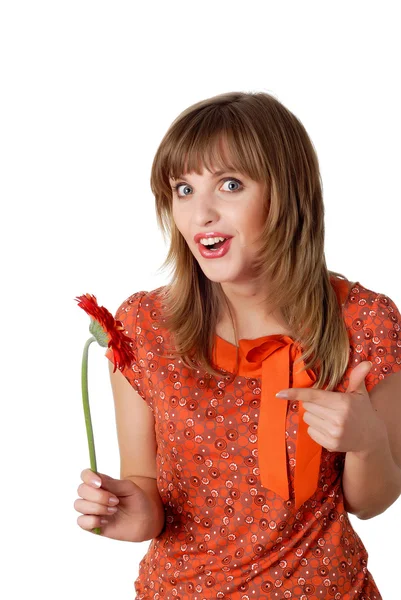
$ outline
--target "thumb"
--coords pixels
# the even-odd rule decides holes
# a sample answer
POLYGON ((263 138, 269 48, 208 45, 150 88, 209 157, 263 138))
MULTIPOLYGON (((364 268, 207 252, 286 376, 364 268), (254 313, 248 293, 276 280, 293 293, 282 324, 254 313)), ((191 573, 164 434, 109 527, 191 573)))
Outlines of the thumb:
POLYGON ((97 472, 97 476, 101 479, 101 487, 106 490, 120 497, 122 496, 131 495, 133 491, 132 485, 134 482, 128 479, 117 479, 103 473, 97 472))
POLYGON ((348 393, 356 392, 358 393, 367 394, 367 388, 366 390, 365 380, 373 365, 371 361, 363 361, 356 367, 352 370, 349 379, 347 390, 348 393))

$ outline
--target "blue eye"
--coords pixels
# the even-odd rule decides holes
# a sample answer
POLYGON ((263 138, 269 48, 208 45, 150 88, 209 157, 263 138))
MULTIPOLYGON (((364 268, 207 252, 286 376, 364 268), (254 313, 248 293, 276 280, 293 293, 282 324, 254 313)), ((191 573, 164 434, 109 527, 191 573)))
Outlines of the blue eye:
POLYGON ((177 193, 178 188, 184 185, 186 185, 186 187, 190 187, 186 184, 180 183, 177 184, 172 186, 172 190, 176 192, 179 197, 178 191, 177 193))
MULTIPOLYGON (((241 191, 243 185, 238 179, 230 177, 231 178, 225 178, 223 181, 224 183, 228 181, 230 182, 234 182, 240 186, 240 189, 235 189, 230 191, 233 192, 241 191)), ((178 193, 178 189, 182 186, 191 187, 190 185, 183 183, 185 182, 181 182, 171 186, 173 191, 173 192, 177 193, 177 197, 181 197, 178 193)), ((184 194, 185 197, 188 194, 184 194)))

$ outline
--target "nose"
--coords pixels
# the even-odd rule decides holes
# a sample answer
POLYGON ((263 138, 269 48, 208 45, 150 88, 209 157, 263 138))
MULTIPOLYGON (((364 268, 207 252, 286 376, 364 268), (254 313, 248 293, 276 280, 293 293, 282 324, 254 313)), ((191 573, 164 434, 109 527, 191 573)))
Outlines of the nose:
POLYGON ((212 223, 218 222, 220 215, 217 207, 216 202, 212 195, 205 192, 205 193, 197 195, 197 198, 193 198, 193 208, 192 219, 194 224, 198 227, 203 227, 212 223))

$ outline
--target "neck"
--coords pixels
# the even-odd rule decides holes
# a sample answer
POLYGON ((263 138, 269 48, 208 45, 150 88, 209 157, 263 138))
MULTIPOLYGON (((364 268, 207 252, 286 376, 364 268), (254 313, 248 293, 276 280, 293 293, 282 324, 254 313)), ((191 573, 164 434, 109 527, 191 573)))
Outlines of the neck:
POLYGON ((224 295, 224 300, 221 304, 221 313, 218 322, 218 335, 226 339, 229 337, 232 340, 235 336, 234 327, 238 339, 256 339, 256 338, 277 333, 291 335, 281 314, 281 311, 268 306, 264 301, 265 293, 261 290, 256 289, 254 285, 250 284, 239 286, 228 284, 221 284, 222 291, 224 295))

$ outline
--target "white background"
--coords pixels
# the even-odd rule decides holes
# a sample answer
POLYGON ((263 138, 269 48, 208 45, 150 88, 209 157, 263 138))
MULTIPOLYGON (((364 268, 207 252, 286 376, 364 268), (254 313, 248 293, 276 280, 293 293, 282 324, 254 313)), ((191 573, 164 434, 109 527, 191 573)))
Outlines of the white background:
MULTIPOLYGON (((168 282, 168 273, 156 273, 168 250, 157 227, 149 179, 152 160, 165 131, 180 112, 197 101, 227 91, 264 91, 273 94, 303 122, 317 150, 324 186, 327 266, 375 291, 387 294, 401 308, 399 237, 400 179, 400 46, 399 23, 395 17, 397 2, 233 2, 111 2, 82 0, 21 2, 14 0, 0 5, 0 143, 2 311, 1 520, 0 532, 3 554, 0 596, 6 598, 133 600, 139 562, 150 543, 128 544, 89 534, 77 525, 78 514, 73 507, 82 470, 90 465, 79 384, 82 350, 89 333, 89 319, 73 299, 88 291, 112 312, 134 291, 150 290, 168 282)), ((395 541, 401 537, 400 499, 382 515, 364 522, 349 516, 369 553, 368 566, 385 600, 397 598, 398 562, 395 541)), ((119 478, 119 460, 113 402, 104 350, 93 344, 90 352, 89 381, 98 470, 119 478)))

